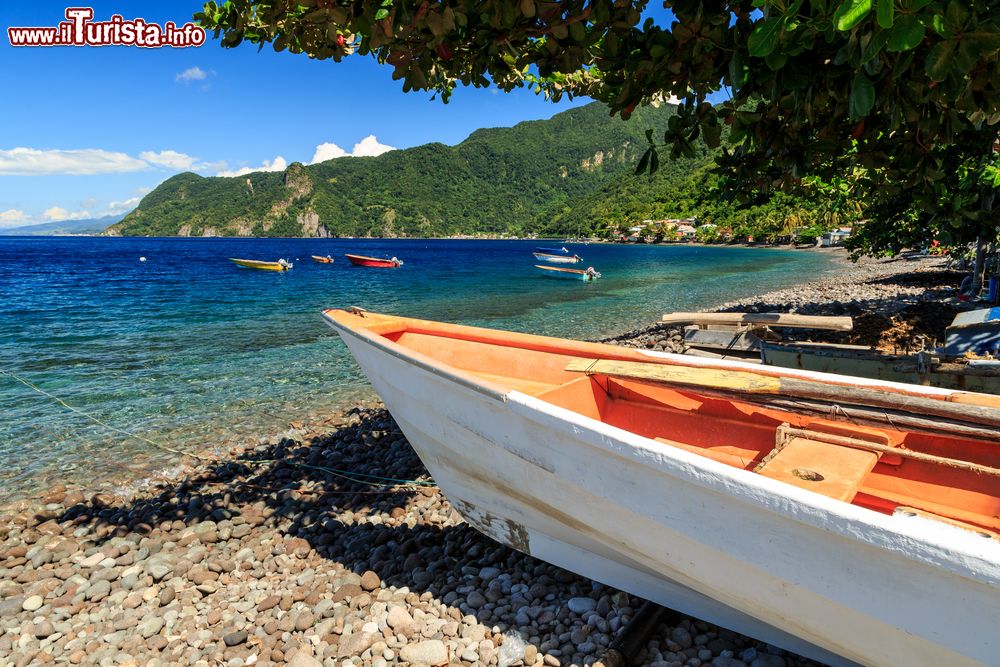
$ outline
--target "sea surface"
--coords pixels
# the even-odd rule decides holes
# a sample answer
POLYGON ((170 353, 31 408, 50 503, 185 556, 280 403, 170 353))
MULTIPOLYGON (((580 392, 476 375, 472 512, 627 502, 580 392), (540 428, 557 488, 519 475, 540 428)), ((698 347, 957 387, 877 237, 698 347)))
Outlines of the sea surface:
POLYGON ((64 238, 0 237, 0 502, 27 496, 58 482, 96 486, 139 471, 170 471, 181 457, 158 446, 197 452, 283 434, 293 421, 315 422, 373 394, 339 338, 320 319, 321 308, 357 305, 375 311, 565 337, 595 339, 653 323, 665 311, 699 309, 808 280, 832 267, 834 261, 825 254, 783 250, 678 246, 566 245, 605 276, 594 284, 550 278, 533 268, 532 249, 548 242, 446 240, 64 238), (395 270, 352 267, 343 253, 400 257, 406 264, 395 270), (294 261, 292 271, 277 273, 242 269, 226 260, 230 257, 294 261), (312 263, 310 254, 334 256, 334 265, 312 263))

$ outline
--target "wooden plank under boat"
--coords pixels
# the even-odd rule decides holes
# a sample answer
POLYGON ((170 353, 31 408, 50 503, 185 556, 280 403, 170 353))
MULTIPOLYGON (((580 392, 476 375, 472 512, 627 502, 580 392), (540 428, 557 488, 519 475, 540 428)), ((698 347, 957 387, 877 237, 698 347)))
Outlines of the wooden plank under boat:
POLYGON ((319 256, 311 255, 311 258, 314 262, 326 264, 332 264, 334 261, 332 257, 328 256, 319 256))
POLYGON ((577 263, 582 261, 582 257, 575 255, 552 254, 539 252, 532 253, 536 260, 554 263, 577 263))
POLYGON ((229 260, 242 267, 270 271, 286 271, 292 268, 293 264, 285 260, 271 261, 264 261, 244 259, 234 258, 229 258, 229 260))
POLYGON ((395 257, 389 258, 380 258, 364 256, 349 254, 345 254, 351 264, 357 266, 383 268, 393 268, 401 266, 403 262, 395 257))
POLYGON ((586 270, 547 266, 543 265, 533 265, 538 269, 542 270, 547 275, 558 277, 587 281, 592 281, 601 277, 601 273, 594 271, 592 267, 586 270))
POLYGON ((1000 400, 996 396, 631 349, 354 311, 327 310, 323 317, 336 329, 450 502, 472 526, 505 545, 639 596, 831 664, 902 665, 994 665, 1000 652, 1000 428, 1000 400))
POLYGON ((764 341, 760 344, 761 357, 764 364, 783 367, 916 384, 990 394, 1000 395, 1000 363, 957 358, 940 360, 929 354, 891 355, 850 346, 810 343, 784 343, 764 341))

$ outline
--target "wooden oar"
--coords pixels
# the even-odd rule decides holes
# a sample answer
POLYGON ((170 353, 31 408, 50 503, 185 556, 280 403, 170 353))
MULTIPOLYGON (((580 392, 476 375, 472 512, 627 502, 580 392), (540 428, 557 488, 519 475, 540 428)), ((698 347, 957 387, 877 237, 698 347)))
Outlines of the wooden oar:
POLYGON ((956 420, 1000 429, 1000 408, 953 402, 863 387, 834 385, 817 381, 786 377, 767 376, 749 372, 636 362, 577 359, 567 364, 567 371, 643 380, 737 394, 762 395, 819 400, 837 404, 850 404, 876 407, 922 415, 956 420))

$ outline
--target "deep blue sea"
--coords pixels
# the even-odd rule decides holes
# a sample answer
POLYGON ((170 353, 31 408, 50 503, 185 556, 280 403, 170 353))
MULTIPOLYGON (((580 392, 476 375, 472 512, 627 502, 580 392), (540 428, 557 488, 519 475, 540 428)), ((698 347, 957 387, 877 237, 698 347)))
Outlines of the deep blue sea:
POLYGON ((320 308, 359 305, 370 310, 565 337, 594 339, 652 323, 665 311, 698 309, 807 280, 832 266, 832 259, 817 253, 763 249, 669 246, 567 245, 605 276, 593 283, 552 279, 533 268, 532 249, 546 242, 444 240, 46 238, 0 237, 0 370, 13 373, 104 423, 100 424, 0 373, 0 501, 23 496, 59 481, 93 486, 121 474, 121 462, 145 471, 170 469, 179 458, 121 432, 192 451, 284 433, 292 420, 312 421, 333 414, 372 391, 337 337, 320 319, 320 308), (406 264, 395 270, 351 267, 342 253, 400 257, 406 264), (227 261, 227 257, 294 261, 292 271, 277 273, 242 269, 227 261), (310 254, 334 256, 334 265, 312 263, 310 254))

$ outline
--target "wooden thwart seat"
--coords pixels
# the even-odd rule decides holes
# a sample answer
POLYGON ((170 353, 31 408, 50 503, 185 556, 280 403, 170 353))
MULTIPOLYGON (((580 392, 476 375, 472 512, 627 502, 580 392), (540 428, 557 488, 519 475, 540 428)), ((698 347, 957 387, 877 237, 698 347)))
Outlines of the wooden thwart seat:
POLYGON ((776 446, 754 470, 761 475, 850 503, 863 485, 865 479, 879 461, 881 453, 831 442, 831 435, 799 429, 791 429, 786 423, 776 429, 776 446))

